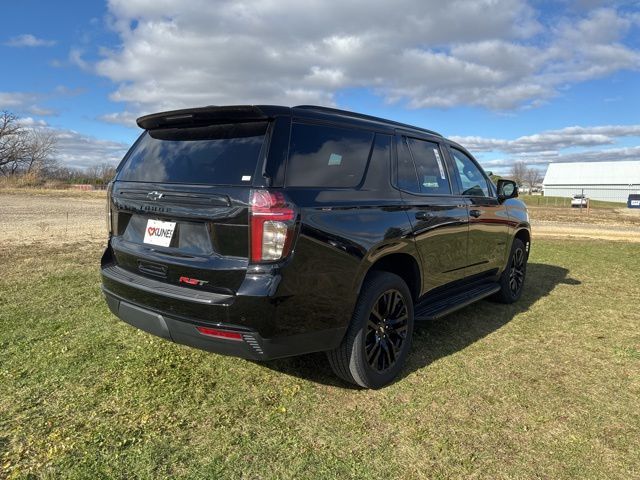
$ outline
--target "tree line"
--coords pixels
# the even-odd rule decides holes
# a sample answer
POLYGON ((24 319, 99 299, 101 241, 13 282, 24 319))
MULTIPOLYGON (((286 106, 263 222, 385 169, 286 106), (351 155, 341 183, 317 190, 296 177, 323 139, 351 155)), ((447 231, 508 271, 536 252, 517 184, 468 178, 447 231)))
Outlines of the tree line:
POLYGON ((513 164, 510 177, 519 185, 528 185, 530 191, 532 190, 542 182, 543 178, 540 170, 534 167, 527 167, 526 162, 518 161, 513 164))
POLYGON ((25 180, 30 184, 36 184, 54 181, 61 183, 86 183, 95 184, 108 183, 115 174, 115 166, 105 163, 96 165, 83 169, 72 168, 61 164, 56 157, 57 138, 55 133, 47 128, 30 126, 21 121, 17 115, 3 110, 0 114, 0 177, 8 180, 19 179, 25 180))
POLYGON ((490 173, 491 180, 495 183, 502 178, 506 178, 515 181, 519 187, 528 186, 529 190, 530 191, 539 186, 544 178, 541 171, 534 167, 528 167, 525 162, 520 161, 516 161, 513 165, 509 173, 503 177, 492 173, 490 173))

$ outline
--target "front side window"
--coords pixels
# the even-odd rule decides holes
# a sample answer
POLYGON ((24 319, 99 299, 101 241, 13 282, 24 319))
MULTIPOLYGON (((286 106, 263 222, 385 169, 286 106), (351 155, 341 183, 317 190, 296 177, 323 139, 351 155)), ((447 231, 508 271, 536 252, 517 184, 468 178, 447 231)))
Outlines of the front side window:
POLYGON ((292 187, 308 187, 341 188, 357 186, 362 180, 371 150, 374 134, 368 131, 322 125, 317 125, 294 123, 292 127, 290 151, 286 174, 286 185, 292 187))
POLYGON ((460 181, 462 186, 462 195, 486 197, 490 196, 487 181, 485 177, 475 163, 467 155, 460 151, 452 148, 451 152, 456 164, 460 181))

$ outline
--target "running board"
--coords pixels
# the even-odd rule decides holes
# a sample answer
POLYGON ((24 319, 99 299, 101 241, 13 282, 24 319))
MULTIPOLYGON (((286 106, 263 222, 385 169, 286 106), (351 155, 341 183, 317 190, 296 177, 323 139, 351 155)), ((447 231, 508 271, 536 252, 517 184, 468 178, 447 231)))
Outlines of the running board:
POLYGON ((499 291, 500 287, 498 284, 492 283, 474 287, 470 289, 449 297, 436 300, 437 301, 424 301, 415 306, 415 320, 419 321, 432 320, 438 319, 491 295, 499 291))

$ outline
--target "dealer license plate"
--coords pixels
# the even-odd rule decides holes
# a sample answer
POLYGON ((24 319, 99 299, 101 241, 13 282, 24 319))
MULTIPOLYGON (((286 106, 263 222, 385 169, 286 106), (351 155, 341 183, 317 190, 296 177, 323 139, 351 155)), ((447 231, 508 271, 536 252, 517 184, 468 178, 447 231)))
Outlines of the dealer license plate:
POLYGON ((170 245, 171 240, 175 230, 176 222, 169 222, 151 219, 149 219, 145 230, 144 243, 149 244, 166 247, 170 245))

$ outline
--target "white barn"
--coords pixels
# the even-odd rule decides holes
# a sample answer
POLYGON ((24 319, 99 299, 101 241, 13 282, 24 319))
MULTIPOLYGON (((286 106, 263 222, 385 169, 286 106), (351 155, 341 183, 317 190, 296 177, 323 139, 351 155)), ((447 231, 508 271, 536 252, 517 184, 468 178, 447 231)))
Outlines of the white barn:
POLYGON ((630 193, 640 194, 640 160, 638 161, 589 162, 561 163, 550 163, 543 182, 543 191, 545 196, 571 197, 582 193, 590 199, 620 202, 626 202, 630 193))

